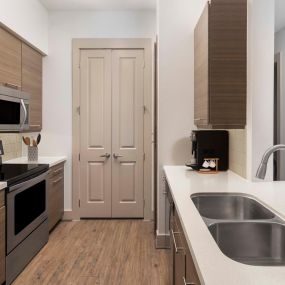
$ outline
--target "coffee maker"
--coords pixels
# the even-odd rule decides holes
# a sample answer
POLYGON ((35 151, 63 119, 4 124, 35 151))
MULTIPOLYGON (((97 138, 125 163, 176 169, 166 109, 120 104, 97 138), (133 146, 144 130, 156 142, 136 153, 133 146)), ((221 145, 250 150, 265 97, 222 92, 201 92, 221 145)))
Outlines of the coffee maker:
POLYGON ((194 169, 198 170, 203 168, 204 158, 219 158, 219 170, 225 171, 228 170, 229 164, 229 136, 228 131, 222 130, 193 130, 191 134, 192 148, 192 153, 195 163, 189 165, 194 169))

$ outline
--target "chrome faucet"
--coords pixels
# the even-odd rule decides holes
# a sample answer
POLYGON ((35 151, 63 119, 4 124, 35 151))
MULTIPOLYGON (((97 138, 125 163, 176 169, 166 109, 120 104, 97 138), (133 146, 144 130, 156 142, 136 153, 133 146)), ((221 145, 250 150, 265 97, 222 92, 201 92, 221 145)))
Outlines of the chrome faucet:
POLYGON ((266 174, 267 168, 267 166, 268 160, 272 153, 273 153, 276 151, 285 149, 285 145, 283 144, 278 144, 280 145, 275 145, 266 150, 263 156, 260 164, 257 171, 256 176, 257 178, 264 179, 266 174))

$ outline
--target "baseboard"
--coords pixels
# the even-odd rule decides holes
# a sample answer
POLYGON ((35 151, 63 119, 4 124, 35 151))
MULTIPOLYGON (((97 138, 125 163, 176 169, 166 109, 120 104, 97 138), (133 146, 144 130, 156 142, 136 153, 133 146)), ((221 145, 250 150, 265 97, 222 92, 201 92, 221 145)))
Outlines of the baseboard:
POLYGON ((170 235, 168 234, 160 234, 156 233, 156 248, 159 249, 169 249, 170 247, 170 235))
POLYGON ((62 220, 69 221, 75 220, 73 218, 73 211, 71 210, 68 210, 64 211, 64 212, 62 220))

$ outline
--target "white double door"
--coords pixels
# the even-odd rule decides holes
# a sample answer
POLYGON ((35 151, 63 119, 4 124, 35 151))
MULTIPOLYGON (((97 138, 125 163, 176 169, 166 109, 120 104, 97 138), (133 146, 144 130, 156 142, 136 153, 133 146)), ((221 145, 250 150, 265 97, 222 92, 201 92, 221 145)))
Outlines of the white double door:
POLYGON ((142 218, 144 213, 143 174, 144 153, 143 148, 143 119, 144 113, 143 102, 144 70, 144 50, 105 50, 82 50, 80 66, 80 154, 80 216, 94 218, 142 218))

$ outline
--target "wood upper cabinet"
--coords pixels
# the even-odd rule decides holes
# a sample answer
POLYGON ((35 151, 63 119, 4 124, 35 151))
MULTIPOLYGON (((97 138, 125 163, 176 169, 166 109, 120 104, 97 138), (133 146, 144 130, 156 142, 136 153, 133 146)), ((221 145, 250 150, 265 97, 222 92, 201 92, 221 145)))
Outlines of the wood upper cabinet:
POLYGON ((5 281, 5 260, 6 256, 5 251, 6 246, 5 242, 6 237, 5 236, 5 213, 4 196, 5 190, 1 190, 0 195, 0 284, 4 283, 5 281))
POLYGON ((21 89, 21 41, 2 28, 0 26, 0 85, 6 85, 13 88, 21 89))
POLYGON ((32 48, 24 43, 22 43, 22 90, 30 93, 30 131, 40 131, 42 128, 42 55, 32 48))
POLYGON ((194 67, 195 73, 194 102, 194 115, 195 123, 198 127, 211 128, 244 128, 246 123, 246 114, 247 48, 247 0, 211 0, 206 6, 196 26, 194 34, 194 46, 195 62, 194 67))

